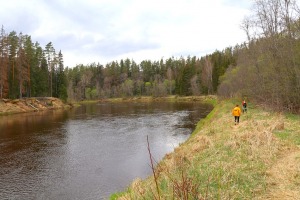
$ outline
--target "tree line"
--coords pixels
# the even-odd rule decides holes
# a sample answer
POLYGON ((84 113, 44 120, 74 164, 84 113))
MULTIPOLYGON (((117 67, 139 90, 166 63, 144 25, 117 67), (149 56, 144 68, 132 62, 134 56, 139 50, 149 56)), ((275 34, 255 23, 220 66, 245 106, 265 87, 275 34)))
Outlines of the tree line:
POLYGON ((141 95, 159 96, 172 95, 188 95, 211 94, 216 93, 219 83, 219 79, 224 73, 229 65, 234 64, 236 60, 235 50, 231 47, 221 51, 216 50, 213 54, 198 58, 189 56, 186 58, 181 57, 177 58, 172 57, 164 60, 154 61, 147 60, 137 63, 132 59, 128 59, 107 63, 104 67, 103 65, 94 63, 86 65, 81 64, 71 68, 64 68, 62 51, 56 52, 52 42, 49 42, 43 49, 38 42, 33 43, 29 35, 18 34, 14 31, 7 34, 2 25, 0 39, 0 98, 9 98, 13 99, 18 98, 28 97, 51 96, 60 98, 64 100, 76 100, 118 97, 129 97, 141 95))
POLYGON ((49 42, 44 49, 40 46, 38 42, 33 43, 29 35, 18 34, 14 31, 7 34, 2 24, 0 36, 0 98, 9 98, 14 99, 14 98, 47 96, 58 97, 65 100, 67 99, 67 80, 64 72, 63 55, 61 51, 57 53, 54 48, 52 42, 49 42))
POLYGON ((236 66, 230 66, 221 78, 221 83, 218 89, 218 94, 227 97, 236 95, 248 97, 264 105, 277 110, 286 110, 300 113, 300 42, 299 38, 300 34, 300 10, 295 0, 255 0, 253 6, 252 14, 244 19, 242 26, 249 40, 243 44, 238 53, 236 66))
POLYGON ((128 59, 109 63, 105 67, 99 64, 92 64, 88 66, 79 65, 74 68, 66 70, 69 97, 76 99, 89 99, 105 97, 123 97, 141 95, 163 96, 168 95, 183 95, 216 94, 220 96, 246 98, 276 110, 286 110, 294 112, 300 112, 300 20, 300 10, 296 0, 254 0, 252 8, 252 14, 246 17, 241 25, 247 37, 247 41, 234 47, 229 47, 221 51, 217 50, 213 53, 202 57, 190 57, 177 59, 173 57, 164 60, 154 61, 145 60, 138 64, 132 60, 128 59))
POLYGON ((81 64, 71 68, 64 68, 61 50, 57 55, 51 41, 43 50, 38 43, 33 44, 30 37, 21 33, 18 35, 14 32, 6 34, 2 26, 0 38, 0 97, 18 98, 26 96, 55 96, 63 99, 76 100, 93 99, 117 97, 127 97, 147 95, 155 96, 176 95, 196 95, 217 94, 224 97, 232 97, 247 98, 277 110, 287 110, 300 113, 300 10, 295 0, 254 0, 252 14, 246 17, 241 25, 247 36, 247 41, 234 47, 228 47, 221 51, 217 50, 211 54, 200 57, 192 56, 176 58, 172 57, 155 61, 145 60, 139 63, 129 58, 111 62, 104 65, 97 63, 93 63, 86 65, 81 64))
POLYGON ((213 54, 198 58, 196 56, 184 58, 183 57, 177 58, 173 57, 156 61, 144 60, 138 64, 133 60, 127 59, 118 61, 114 61, 105 65, 93 63, 88 65, 78 65, 73 68, 66 68, 65 72, 68 82, 68 97, 75 100, 92 99, 118 97, 147 96, 152 96, 156 97, 170 95, 189 95, 212 94, 216 93, 220 81, 220 77, 224 74, 229 65, 235 65, 236 59, 234 48, 227 48, 221 52, 216 50, 213 54))

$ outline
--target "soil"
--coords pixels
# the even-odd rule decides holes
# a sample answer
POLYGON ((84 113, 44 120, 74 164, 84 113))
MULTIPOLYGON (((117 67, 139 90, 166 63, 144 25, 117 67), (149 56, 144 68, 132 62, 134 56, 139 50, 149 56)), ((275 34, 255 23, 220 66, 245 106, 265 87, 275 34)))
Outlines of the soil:
POLYGON ((0 99, 0 115, 6 115, 19 113, 30 112, 35 112, 45 110, 56 109, 69 108, 72 106, 62 102, 60 99, 51 97, 36 97, 34 98, 25 98, 12 100, 8 99, 0 99))

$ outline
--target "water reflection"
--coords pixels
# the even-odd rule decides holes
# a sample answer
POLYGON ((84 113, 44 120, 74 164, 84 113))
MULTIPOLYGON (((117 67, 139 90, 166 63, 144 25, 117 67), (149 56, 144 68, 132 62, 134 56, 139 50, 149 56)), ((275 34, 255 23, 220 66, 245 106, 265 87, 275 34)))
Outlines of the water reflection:
POLYGON ((146 140, 148 134, 152 153, 157 161, 168 152, 172 151, 174 147, 187 139, 197 121, 208 113, 212 107, 195 103, 100 103, 85 105, 70 111, 56 111, 37 113, 31 113, 1 117, 0 122, 0 199, 106 199, 110 193, 124 189, 134 178, 139 177, 145 178, 150 172, 146 140))
POLYGON ((63 155, 63 149, 56 147, 60 147, 64 144, 66 144, 65 136, 66 130, 62 126, 68 117, 66 112, 60 111, 49 111, 51 112, 28 113, 1 117, 0 124, 0 195, 1 199, 22 199, 28 195, 32 197, 34 196, 37 188, 46 187, 47 185, 43 179, 49 175, 50 170, 55 170, 53 166, 54 161, 61 158, 54 155, 63 155))

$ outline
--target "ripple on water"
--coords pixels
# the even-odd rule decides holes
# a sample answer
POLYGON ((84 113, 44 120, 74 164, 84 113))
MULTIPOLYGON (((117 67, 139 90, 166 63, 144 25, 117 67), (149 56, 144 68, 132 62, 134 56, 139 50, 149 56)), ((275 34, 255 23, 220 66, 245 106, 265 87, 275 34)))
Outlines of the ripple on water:
POLYGON ((110 193, 122 190, 137 177, 144 178, 151 173, 147 145, 147 134, 149 138, 151 152, 157 162, 166 154, 171 151, 180 143, 184 142, 192 130, 184 126, 190 119, 191 113, 190 109, 186 109, 186 105, 177 110, 175 105, 162 104, 156 103, 152 105, 146 104, 103 104, 87 105, 77 110, 73 110, 68 113, 52 115, 37 116, 29 115, 25 118, 19 118, 19 122, 0 130, 11 130, 9 134, 0 135, 0 199, 106 199, 110 193))

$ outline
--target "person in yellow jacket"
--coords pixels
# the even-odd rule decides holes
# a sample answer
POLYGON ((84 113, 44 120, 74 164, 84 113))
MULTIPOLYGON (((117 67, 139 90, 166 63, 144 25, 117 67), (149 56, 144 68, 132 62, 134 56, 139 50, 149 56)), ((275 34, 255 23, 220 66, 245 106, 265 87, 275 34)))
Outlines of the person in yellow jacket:
POLYGON ((241 114, 241 110, 239 106, 240 105, 236 105, 232 111, 232 115, 234 116, 235 123, 236 124, 234 125, 239 124, 239 119, 241 114))

